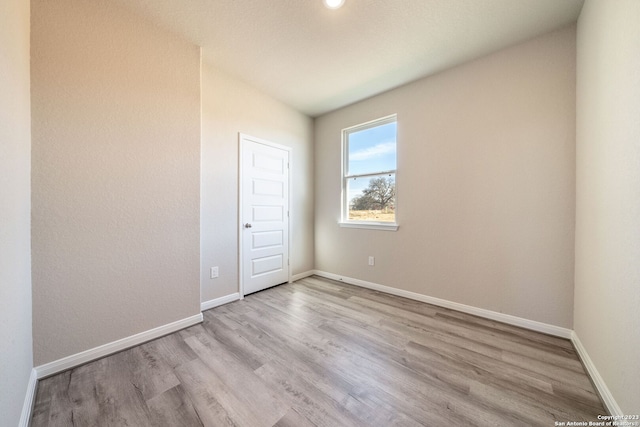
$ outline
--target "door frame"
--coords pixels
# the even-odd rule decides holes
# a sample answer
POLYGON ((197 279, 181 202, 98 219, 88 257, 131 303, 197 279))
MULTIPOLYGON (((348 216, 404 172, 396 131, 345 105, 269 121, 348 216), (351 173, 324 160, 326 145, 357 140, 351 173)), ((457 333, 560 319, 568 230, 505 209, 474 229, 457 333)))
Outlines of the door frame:
POLYGON ((287 271, 288 283, 292 283, 291 254, 292 240, 291 225, 292 211, 291 207, 292 181, 292 148, 263 139, 251 136, 239 131, 238 136, 238 214, 237 222, 238 232, 238 274, 239 280, 238 287, 240 299, 244 299, 244 275, 243 240, 242 236, 243 230, 243 196, 242 192, 244 180, 243 161, 243 155, 246 145, 245 141, 249 141, 267 146, 273 148, 283 150, 288 152, 288 172, 287 189, 289 196, 287 199, 288 207, 287 205, 288 217, 287 223, 288 239, 288 248, 287 271))

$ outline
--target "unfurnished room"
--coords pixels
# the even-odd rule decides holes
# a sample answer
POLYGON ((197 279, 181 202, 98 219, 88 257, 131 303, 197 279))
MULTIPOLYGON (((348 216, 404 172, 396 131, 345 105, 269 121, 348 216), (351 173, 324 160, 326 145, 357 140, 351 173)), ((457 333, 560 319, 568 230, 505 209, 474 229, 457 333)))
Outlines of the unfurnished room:
POLYGON ((15 426, 640 426, 640 0, 1 0, 0 13, 0 426, 15 426))

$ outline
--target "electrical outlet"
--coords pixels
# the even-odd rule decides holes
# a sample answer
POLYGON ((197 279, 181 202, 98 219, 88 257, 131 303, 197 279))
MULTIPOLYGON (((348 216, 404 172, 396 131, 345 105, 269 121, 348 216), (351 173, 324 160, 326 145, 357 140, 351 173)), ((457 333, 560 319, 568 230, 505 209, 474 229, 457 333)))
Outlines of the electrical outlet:
POLYGON ((215 267, 211 267, 210 272, 210 278, 218 278, 219 274, 219 270, 217 266, 215 267))
POLYGON ((368 265, 370 266, 374 266, 375 264, 375 260, 374 256, 369 256, 368 259, 368 265))

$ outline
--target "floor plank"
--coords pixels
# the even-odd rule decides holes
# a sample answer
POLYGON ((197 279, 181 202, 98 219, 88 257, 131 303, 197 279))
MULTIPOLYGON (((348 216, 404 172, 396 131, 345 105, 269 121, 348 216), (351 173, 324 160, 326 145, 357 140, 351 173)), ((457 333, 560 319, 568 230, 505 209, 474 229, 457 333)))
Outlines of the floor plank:
POLYGON ((569 341, 462 313, 314 276, 290 284, 278 286, 204 313, 204 323, 39 381, 31 426, 301 426, 417 426, 554 425, 555 421, 593 421, 606 412, 569 341))

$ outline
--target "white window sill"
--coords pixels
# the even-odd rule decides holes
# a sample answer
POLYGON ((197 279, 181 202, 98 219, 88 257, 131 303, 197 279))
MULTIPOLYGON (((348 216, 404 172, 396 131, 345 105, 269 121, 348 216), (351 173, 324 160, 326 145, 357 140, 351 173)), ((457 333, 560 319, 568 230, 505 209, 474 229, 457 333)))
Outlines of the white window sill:
POLYGON ((393 223, 386 223, 364 222, 339 222, 339 226, 345 228, 371 229, 375 230, 392 231, 397 231, 400 225, 393 223))

